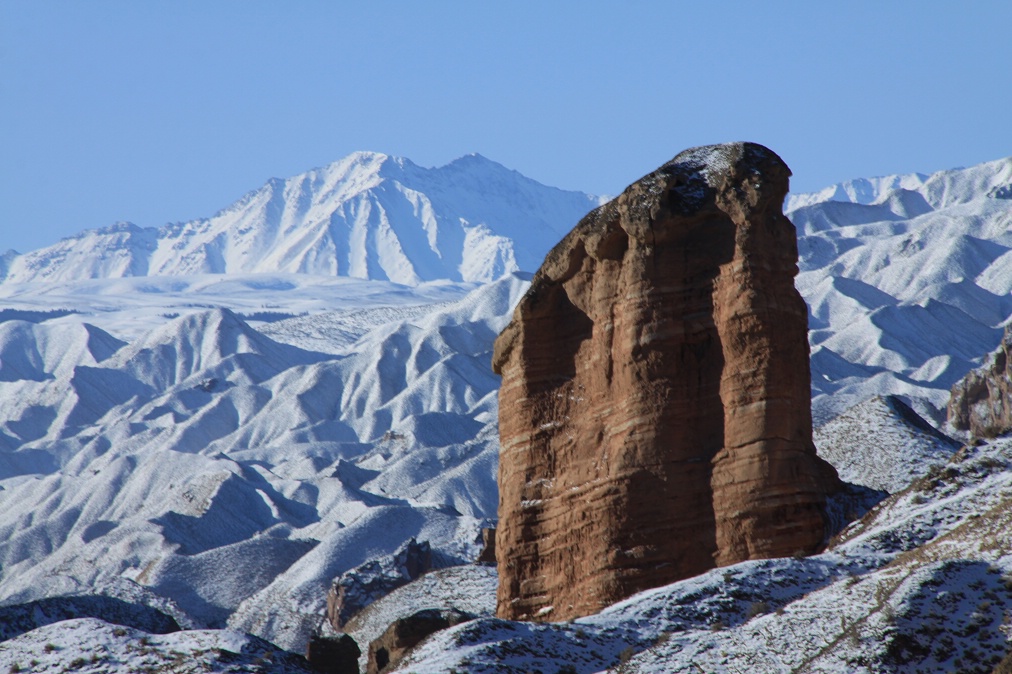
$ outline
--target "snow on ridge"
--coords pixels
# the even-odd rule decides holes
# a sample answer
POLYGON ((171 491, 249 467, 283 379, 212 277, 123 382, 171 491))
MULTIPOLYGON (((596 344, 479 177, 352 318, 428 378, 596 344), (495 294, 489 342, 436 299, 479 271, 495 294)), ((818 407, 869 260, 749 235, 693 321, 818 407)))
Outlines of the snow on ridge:
POLYGON ((784 209, 788 214, 800 208, 830 201, 845 202, 863 205, 876 205, 889 198, 891 194, 901 191, 917 192, 923 194, 935 209, 987 196, 994 198, 1002 187, 1012 185, 1012 156, 987 162, 966 168, 957 168, 935 172, 931 174, 915 173, 890 175, 871 178, 857 178, 833 185, 814 192, 788 195, 784 209))
POLYGON ((516 271, 537 269, 546 251, 600 200, 588 195, 544 186, 479 155, 463 157, 442 167, 423 168, 406 159, 360 151, 331 164, 285 179, 274 178, 209 218, 143 229, 127 223, 81 233, 43 249, 3 258, 4 283, 13 283, 151 275, 222 274, 274 272, 315 274, 391 281, 411 285, 441 279, 460 281, 490 281, 516 271))
POLYGON ((844 410, 875 395, 896 395, 925 400, 935 411, 928 414, 937 424, 952 385, 996 346, 1012 310, 1012 276, 1005 270, 1012 250, 1012 200, 995 196, 1003 185, 1012 185, 1011 158, 925 176, 914 174, 861 181, 830 188, 808 202, 788 200, 788 213, 798 230, 799 272, 795 283, 809 306, 812 355, 813 414, 817 423, 824 423, 844 410))

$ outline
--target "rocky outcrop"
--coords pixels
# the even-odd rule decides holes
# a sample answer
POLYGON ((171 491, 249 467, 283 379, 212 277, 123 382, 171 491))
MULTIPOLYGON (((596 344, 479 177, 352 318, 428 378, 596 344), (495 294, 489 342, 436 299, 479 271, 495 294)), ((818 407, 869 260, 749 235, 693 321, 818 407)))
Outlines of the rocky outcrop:
POLYGON ((315 671, 330 674, 359 674, 360 670, 358 660, 361 654, 361 650, 355 640, 348 635, 344 634, 336 637, 316 636, 312 637, 306 647, 306 658, 315 671))
POLYGON ((481 550, 476 560, 476 563, 483 564, 496 564, 495 528, 481 528, 481 537, 482 545, 481 550))
POLYGON ((1012 430, 1012 362, 1009 351, 1012 347, 1012 326, 1008 326, 1005 331, 1000 345, 990 359, 989 365, 972 371, 952 387, 947 412, 948 421, 956 429, 968 431, 976 438, 992 438, 1012 430))
POLYGON ((796 233, 781 209, 791 172, 775 153, 756 144, 741 143, 688 150, 588 215, 551 251, 494 347, 493 368, 500 376, 500 497, 497 554, 499 568, 498 615, 505 618, 560 620, 588 614, 636 592, 741 560, 814 552, 824 540, 826 494, 839 486, 835 471, 816 456, 812 440, 806 306, 793 285, 797 264, 796 233))
POLYGON ((433 567, 433 555, 429 543, 425 541, 419 543, 413 537, 391 556, 370 561, 343 574, 332 582, 327 598, 327 617, 334 630, 340 631, 353 616, 376 600, 416 579, 433 567))
POLYGON ((431 634, 467 621, 472 620, 475 616, 451 609, 426 609, 394 621, 379 638, 371 642, 369 648, 367 674, 381 674, 394 668, 400 660, 404 658, 411 649, 431 634))

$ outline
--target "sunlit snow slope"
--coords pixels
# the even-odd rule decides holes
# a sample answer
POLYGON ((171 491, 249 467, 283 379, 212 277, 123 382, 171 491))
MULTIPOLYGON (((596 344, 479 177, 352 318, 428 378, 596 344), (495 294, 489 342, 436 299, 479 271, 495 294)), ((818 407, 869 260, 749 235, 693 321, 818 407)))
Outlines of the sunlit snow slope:
POLYGON ((9 253, 0 260, 0 276, 8 282, 77 280, 92 278, 213 273, 293 272, 391 281, 411 285, 435 279, 490 281, 515 271, 537 269, 545 252, 599 201, 590 195, 547 187, 478 155, 468 155, 439 168, 421 168, 408 160, 376 153, 358 152, 325 167, 284 180, 274 179, 210 218, 146 229, 126 222, 82 233, 45 248, 19 256, 9 253))
MULTIPOLYGON (((127 344, 98 327, 63 318, 35 323, 15 319, 0 323, 0 401, 0 602, 17 603, 54 595, 95 592, 121 593, 125 582, 175 602, 187 621, 221 627, 228 621, 297 651, 319 622, 330 580, 348 569, 390 553, 413 536, 461 563, 474 557, 481 524, 496 515, 496 378, 489 368, 491 344, 528 282, 515 274, 480 287, 457 301, 402 307, 397 286, 355 309, 357 321, 368 324, 371 311, 386 317, 349 344, 341 332, 327 353, 298 348, 307 323, 305 316, 273 322, 269 339, 227 308, 197 311, 169 320, 127 344)), ((324 326, 335 319, 331 311, 315 315, 324 326)))
POLYGON ((873 395, 899 394, 924 398, 936 407, 944 407, 950 386, 999 343, 1001 326, 1012 313, 1012 160, 1005 159, 968 168, 937 173, 931 176, 911 175, 852 181, 816 193, 789 197, 786 208, 799 233, 800 270, 796 284, 809 306, 813 380, 813 412, 818 423, 873 395))

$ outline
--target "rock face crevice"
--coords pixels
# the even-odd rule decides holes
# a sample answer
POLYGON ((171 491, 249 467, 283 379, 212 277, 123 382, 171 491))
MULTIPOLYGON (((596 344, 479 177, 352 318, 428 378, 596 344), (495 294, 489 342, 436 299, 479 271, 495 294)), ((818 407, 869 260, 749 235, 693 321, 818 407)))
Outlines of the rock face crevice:
POLYGON ((588 614, 636 592, 741 560, 815 551, 824 539, 824 497, 839 485, 834 470, 817 457, 812 444, 806 306, 792 283, 797 270, 796 234, 781 208, 791 172, 776 154, 758 145, 741 143, 689 150, 631 186, 616 199, 587 215, 549 254, 494 348, 493 369, 503 377, 500 393, 500 504, 497 555, 500 572, 498 614, 505 618, 558 620, 588 614))

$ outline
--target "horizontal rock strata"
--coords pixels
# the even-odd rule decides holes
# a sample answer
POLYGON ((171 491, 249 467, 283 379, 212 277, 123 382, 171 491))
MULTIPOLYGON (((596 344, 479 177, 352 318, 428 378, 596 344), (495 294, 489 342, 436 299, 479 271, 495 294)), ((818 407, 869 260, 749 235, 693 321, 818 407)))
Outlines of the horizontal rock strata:
POLYGON ((791 172, 775 153, 758 145, 743 143, 688 150, 625 190, 618 198, 587 215, 549 254, 494 348, 493 369, 500 374, 500 518, 496 538, 499 571, 498 615, 505 618, 561 620, 590 613, 641 590, 742 560, 816 551, 823 539, 825 495, 838 487, 835 471, 817 457, 812 443, 806 306, 793 285, 797 264, 796 230, 781 210, 791 172))

